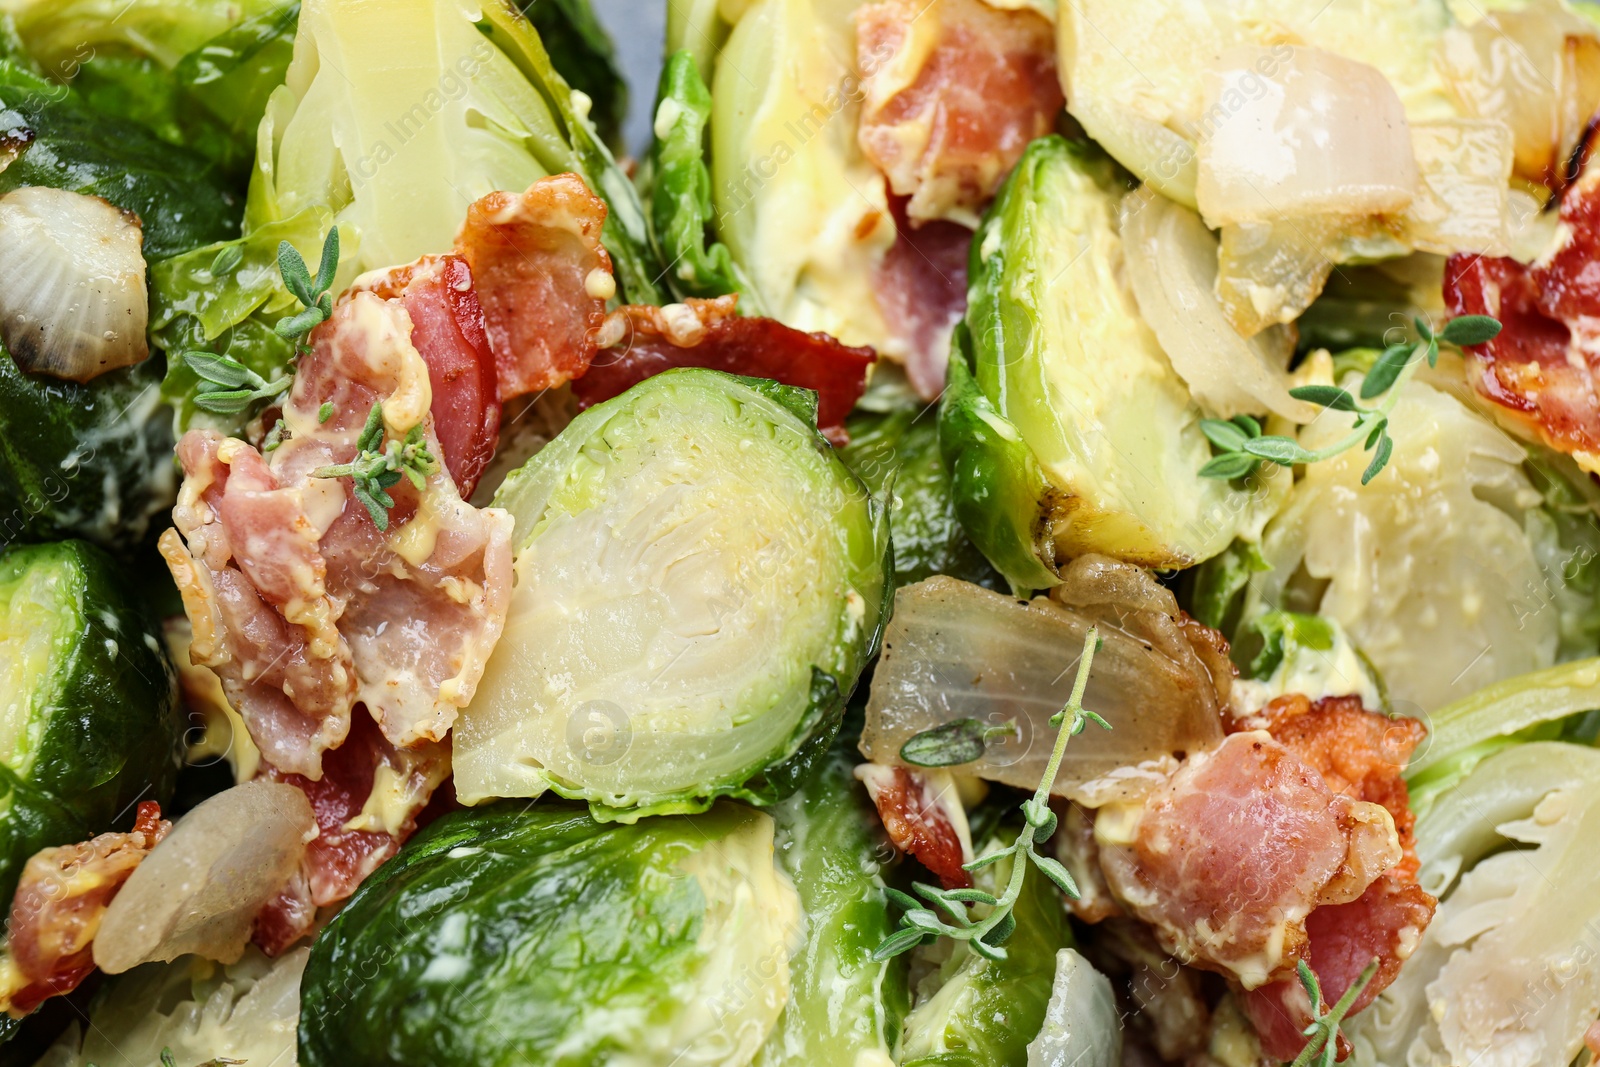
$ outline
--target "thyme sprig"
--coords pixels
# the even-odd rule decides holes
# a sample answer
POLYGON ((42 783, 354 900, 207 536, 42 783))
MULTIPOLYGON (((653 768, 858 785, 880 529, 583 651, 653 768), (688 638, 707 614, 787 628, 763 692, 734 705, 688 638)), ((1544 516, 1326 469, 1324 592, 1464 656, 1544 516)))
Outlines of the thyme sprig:
POLYGON ((357 440, 358 453, 350 462, 316 468, 310 476, 317 478, 351 477, 356 498, 364 505, 378 530, 385 531, 389 524, 389 511, 396 503, 387 491, 406 477, 420 491, 425 487, 425 478, 439 471, 439 462, 428 449, 422 425, 413 426, 401 440, 390 440, 385 447, 385 427, 381 403, 375 403, 357 440))
POLYGON ((1310 1039, 1290 1067, 1334 1067, 1337 1055, 1339 1027, 1358 997, 1374 976, 1379 966, 1379 960, 1374 958, 1350 987, 1331 1008, 1325 1004, 1318 979, 1305 960, 1298 962, 1297 973, 1311 1000, 1313 1020, 1302 1032, 1310 1039))
POLYGON ((280 243, 278 257, 280 273, 286 287, 304 306, 297 314, 280 320, 274 327, 276 334, 294 343, 296 356, 310 351, 307 339, 310 331, 332 316, 333 298, 330 291, 339 262, 339 232, 335 225, 327 235, 322 249, 318 272, 313 279, 302 256, 287 240, 280 243))
POLYGON ((1495 337, 1503 327, 1491 316, 1469 315, 1454 318, 1438 334, 1420 315, 1413 320, 1421 341, 1396 343, 1383 350, 1361 385, 1360 400, 1384 399, 1374 407, 1363 406, 1349 391, 1334 385, 1306 385, 1289 390, 1292 397, 1327 409, 1354 413, 1356 417, 1350 432, 1324 448, 1309 451, 1290 436, 1263 435, 1259 422, 1245 414, 1231 420, 1203 419, 1200 426, 1217 453, 1199 470, 1200 476, 1226 480, 1249 476, 1264 462, 1285 466, 1314 463, 1335 457, 1359 445, 1373 455, 1360 480, 1365 486, 1385 468, 1393 453, 1393 441, 1389 434, 1390 419, 1406 383, 1423 362, 1436 367, 1442 342, 1457 346, 1479 345, 1495 337))
POLYGON ((289 377, 281 377, 269 382, 239 362, 220 354, 201 350, 184 352, 184 363, 201 379, 193 402, 201 410, 220 415, 238 415, 258 401, 275 397, 286 391, 293 382, 289 377))
POLYGON ((967 942, 974 952, 990 960, 1006 959, 1004 944, 1017 927, 1014 912, 1030 865, 1036 868, 1073 900, 1079 892, 1069 872, 1059 862, 1036 851, 1035 846, 1049 839, 1057 826, 1057 817, 1049 806, 1049 796, 1060 767, 1068 740, 1093 722, 1108 730, 1111 725, 1097 714, 1081 707, 1094 655, 1100 645, 1097 627, 1091 627, 1086 636, 1070 700, 1049 722, 1059 729, 1051 756, 1035 794, 1021 805, 1025 825, 1013 844, 964 865, 967 871, 977 871, 1009 857, 1013 862, 1004 892, 998 897, 976 888, 949 890, 919 882, 912 887, 917 896, 886 888, 888 898, 903 909, 900 928, 875 948, 873 959, 886 960, 940 935, 967 942), (982 917, 974 918, 968 908, 976 903, 989 909, 982 917))
POLYGON ((990 741, 1002 738, 1014 738, 1018 736, 1018 727, 1013 723, 992 725, 975 718, 963 718, 915 734, 904 743, 899 752, 900 758, 908 764, 927 767, 953 766, 974 762, 984 755, 990 741))

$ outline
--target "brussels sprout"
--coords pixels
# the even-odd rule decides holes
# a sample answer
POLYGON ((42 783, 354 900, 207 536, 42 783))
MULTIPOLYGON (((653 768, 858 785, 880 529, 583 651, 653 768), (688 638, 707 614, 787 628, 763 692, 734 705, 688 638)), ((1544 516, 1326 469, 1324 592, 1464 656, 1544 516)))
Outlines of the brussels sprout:
POLYGON ((631 825, 601 824, 571 808, 506 804, 455 813, 436 822, 366 881, 313 944, 302 990, 300 1061, 303 1067, 429 1064, 444 1067, 526 1064, 559 1067, 612 1063, 737 1066, 748 1063, 776 1021, 790 990, 788 959, 800 920, 795 893, 774 867, 772 819, 747 807, 725 802, 704 815, 648 819, 631 825))
POLYGON ((122 593, 127 576, 102 552, 79 541, 13 547, 0 556, 0 692, 5 693, 9 709, 0 729, 0 901, 9 901, 26 860, 41 848, 82 840, 111 828, 116 819, 131 818, 134 800, 167 800, 179 763, 181 725, 177 711, 175 678, 144 615, 122 593))
POLYGON ((727 247, 715 241, 712 219, 711 180, 704 158, 707 125, 712 113, 712 99, 689 51, 681 49, 668 57, 662 73, 655 112, 655 138, 648 161, 648 193, 652 231, 664 259, 670 263, 669 282, 678 296, 708 298, 736 292, 741 293, 741 312, 760 315, 761 305, 741 268, 733 262, 727 247))
POLYGON ((1200 427, 1201 413, 1143 321, 1121 274, 1117 224, 1120 189, 1112 164, 1090 146, 1049 136, 1033 143, 1006 182, 973 241, 968 330, 957 337, 941 433, 960 514, 974 541, 1019 590, 1052 584, 1055 563, 1092 551, 1153 567, 1190 566, 1222 551, 1237 534, 1255 530, 1275 511, 1289 478, 1281 468, 1241 486, 1196 476, 1212 453, 1200 427))
POLYGON ((169 1051, 177 1064, 192 1065, 232 1063, 277 1067, 294 1065, 300 982, 310 950, 300 947, 272 961, 252 946, 238 962, 224 966, 191 955, 169 964, 150 964, 115 978, 90 1010, 87 1028, 73 1022, 35 1067, 90 1067, 95 1064, 126 1064, 159 1067, 163 1051, 169 1051))
POLYGON ((993 588, 1003 588, 1003 580, 968 538, 957 520, 948 476, 940 456, 937 413, 901 408, 887 412, 857 411, 845 424, 851 440, 839 455, 876 496, 888 503, 897 586, 912 584, 934 574, 944 574, 993 588))
POLYGON ((186 3, 163 0, 22 0, 7 7, 26 51, 50 78, 70 83, 90 107, 104 115, 141 124, 162 139, 218 164, 232 179, 246 178, 255 153, 255 132, 269 94, 282 80, 290 59, 299 3, 280 0, 202 0, 186 3))
POLYGON ((0 59, 0 143, 27 146, 0 171, 0 195, 22 186, 45 186, 98 196, 138 215, 142 222, 144 257, 153 260, 237 235, 241 205, 237 197, 218 180, 206 160, 165 143, 141 128, 100 113, 86 105, 74 90, 34 75, 13 62, 0 59))
MULTIPOLYGON (((1336 621, 1381 677, 1395 710, 1408 714, 1431 713, 1496 681, 1551 666, 1560 648, 1562 575, 1551 567, 1561 558, 1556 533, 1539 513, 1540 499, 1523 468, 1526 449, 1455 397, 1420 380, 1407 385, 1393 414, 1394 455, 1383 472, 1364 487, 1359 483, 1368 458, 1356 451, 1308 466, 1283 511, 1267 526, 1260 551, 1271 569, 1252 575, 1242 611, 1245 626, 1272 609, 1320 615, 1336 621)), ((1330 412, 1300 432, 1301 443, 1311 449, 1348 430, 1348 416, 1330 412)), ((1349 373, 1340 382, 1358 393, 1361 378, 1349 373)))
POLYGON ((23 372, 0 345, 0 543, 80 537, 112 549, 130 549, 145 537, 151 520, 171 505, 176 488, 171 421, 160 414, 161 360, 151 360, 97 377, 86 384, 23 372))
POLYGON ((1122 1062, 1121 1014, 1110 981, 1074 949, 1064 948, 1057 954, 1054 983, 1046 1017, 1038 1035, 1028 1046, 1028 1067, 1118 1067, 1122 1062))
POLYGON ((799 793, 770 810, 777 824, 777 856, 797 891, 803 915, 803 945, 791 961, 791 996, 782 1016, 753 1067, 813 1067, 824 1063, 856 1067, 892 1067, 891 1053, 907 1004, 905 957, 876 962, 871 954, 896 928, 889 916, 879 864, 873 856, 881 841, 872 829, 878 819, 861 785, 853 778, 851 755, 837 747, 799 793))
POLYGON ((505 628, 474 698, 454 729, 455 783, 463 802, 555 792, 591 801, 598 818, 634 817, 645 812, 702 810, 720 794, 766 803, 788 796, 827 750, 857 677, 877 646, 892 575, 885 512, 815 430, 815 394, 774 383, 695 368, 663 373, 584 413, 503 485, 494 500, 516 518, 517 581, 505 628))
POLYGON ((855 11, 863 0, 758 0, 740 4, 674 3, 668 46, 695 49, 703 79, 712 87, 711 166, 718 236, 745 272, 766 313, 798 329, 827 332, 847 344, 888 348, 893 337, 876 300, 872 273, 896 238, 883 176, 864 156, 856 140, 862 93, 856 61, 855 11), (711 48, 724 17, 731 17, 731 30, 718 51, 711 48))
POLYGON ((517 0, 519 8, 536 29, 556 71, 572 88, 585 94, 590 100, 589 117, 604 141, 614 150, 622 149, 622 125, 628 109, 628 87, 617 65, 614 43, 594 13, 589 0, 517 0))
MULTIPOLYGON (((1029 871, 1014 913, 1017 927, 1005 944, 1006 960, 990 961, 969 950, 967 943, 939 942, 931 951, 952 951, 916 990, 918 1003, 906 1020, 896 1061, 901 1067, 1027 1067, 1029 1043, 1040 1033, 1052 995, 1058 950, 1072 947, 1072 937, 1062 899, 1050 881, 1037 871, 1029 871)), ((998 894, 1009 878, 1011 860, 1003 860, 977 872, 979 887, 998 894)), ((980 856, 1012 842, 1015 830, 1000 833, 977 850, 980 856)))

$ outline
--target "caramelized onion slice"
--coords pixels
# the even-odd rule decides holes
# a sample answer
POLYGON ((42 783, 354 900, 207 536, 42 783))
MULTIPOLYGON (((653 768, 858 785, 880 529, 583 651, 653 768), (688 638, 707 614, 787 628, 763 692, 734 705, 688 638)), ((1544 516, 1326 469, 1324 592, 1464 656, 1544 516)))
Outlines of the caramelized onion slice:
POLYGON ((255 916, 298 867, 308 842, 317 834, 314 816, 304 792, 286 784, 255 780, 218 793, 188 813, 138 867, 109 906, 94 942, 94 962, 107 973, 120 973, 146 962, 169 961, 190 953, 227 964, 238 960, 248 942, 255 916))
POLYGON ((1073 561, 1053 595, 1026 603, 941 575, 899 590, 870 693, 860 751, 874 763, 900 764, 900 747, 916 733, 963 718, 1017 726, 1017 737, 989 741, 984 755, 961 771, 1030 790, 1041 779, 1057 732, 1048 721, 1068 700, 1087 627, 1098 623, 1105 646, 1096 655, 1084 705, 1112 723, 1110 732, 1092 726, 1071 740, 1053 792, 1093 807, 1142 794, 1180 755, 1212 748, 1222 741, 1218 691, 1232 682, 1227 665, 1208 648, 1190 644, 1188 629, 1197 625, 1181 618, 1173 597, 1142 569, 1093 555, 1073 561))
POLYGON ((22 369, 85 383, 100 374, 143 361, 149 355, 146 338, 148 310, 140 220, 100 198, 63 190, 29 186, 0 196, 0 339, 22 369))

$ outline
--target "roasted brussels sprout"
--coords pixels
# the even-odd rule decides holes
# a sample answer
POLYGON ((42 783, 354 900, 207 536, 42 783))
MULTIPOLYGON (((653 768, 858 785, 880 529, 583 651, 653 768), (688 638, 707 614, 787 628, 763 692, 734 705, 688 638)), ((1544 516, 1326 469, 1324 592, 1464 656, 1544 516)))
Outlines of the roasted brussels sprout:
MULTIPOLYGON (((1039 871, 1029 871, 1014 913, 1017 928, 1006 942, 1007 959, 992 962, 971 951, 965 942, 937 942, 928 952, 950 953, 937 961, 937 969, 918 985, 916 1007, 907 1018, 896 1061, 902 1067, 1024 1067, 1029 1061, 1027 1046, 1041 1030, 1052 995, 1058 951, 1073 944, 1061 895, 1039 871)), ((1009 877, 1011 860, 1003 860, 978 872, 979 888, 998 893, 1009 877)), ((980 856, 1012 841, 1015 833, 1001 833, 976 850, 980 856)))
POLYGON ((628 87, 618 66, 613 42, 596 16, 589 0, 518 0, 518 6, 536 29, 556 71, 573 89, 584 94, 589 100, 589 117, 599 134, 613 150, 622 150, 622 125, 628 109, 628 87))
POLYGON ((788 795, 826 752, 858 676, 877 646, 892 576, 885 512, 816 431, 814 393, 707 370, 679 369, 659 375, 587 411, 506 482, 494 499, 516 518, 517 582, 507 621, 474 700, 454 729, 455 788, 464 802, 554 792, 590 801, 599 818, 702 809, 716 796, 731 795, 765 804, 788 795))
POLYGON ((432 825, 365 883, 313 944, 302 991, 299 1055, 302 1067, 433 1064, 442 1067, 527 1064, 567 1067, 604 1063, 740 1066, 749 1063, 783 1009, 790 987, 789 957, 798 933, 799 907, 794 891, 774 867, 772 818, 727 801, 704 815, 646 819, 632 825, 601 824, 568 806, 505 804, 455 813, 432 825))
POLYGON ((910 408, 899 408, 886 412, 858 410, 845 425, 851 442, 839 452, 842 459, 889 508, 889 520, 895 551, 896 584, 903 587, 938 573, 997 588, 1003 586, 1003 579, 969 540, 956 516, 949 477, 940 457, 937 413, 910 408))
POLYGON ((892 1067, 891 1051, 908 1005, 904 956, 884 961, 872 959, 873 950, 894 931, 875 852, 883 844, 871 828, 877 819, 863 787, 853 779, 851 755, 837 747, 799 793, 771 809, 777 828, 777 858, 798 892, 803 918, 803 941, 791 961, 791 998, 753 1067, 813 1067, 820 1064, 847 1064, 853 1067, 892 1067))
POLYGON ((0 901, 9 902, 26 860, 41 848, 78 841, 107 830, 140 799, 165 800, 170 794, 179 764, 181 725, 177 710, 175 677, 144 614, 125 596, 126 575, 100 551, 79 541, 12 547, 0 555, 0 688, 11 708, 0 731, 0 901))
POLYGON ((102 375, 85 384, 23 372, 0 345, 0 544, 68 537, 85 538, 110 549, 128 549, 145 537, 151 520, 171 504, 176 488, 171 422, 158 395, 162 371, 159 359, 102 375))
POLYGON ((1051 136, 1033 142, 1006 183, 973 242, 968 329, 959 334, 943 408, 941 437, 960 515, 974 541, 1018 590, 1053 584, 1056 563, 1092 551, 1153 567, 1188 567, 1222 551, 1240 532, 1254 531, 1275 511, 1289 477, 1281 468, 1239 486, 1195 475, 1211 454, 1200 426, 1201 413, 1142 319, 1122 275, 1118 212, 1121 190, 1113 165, 1092 146, 1051 136))

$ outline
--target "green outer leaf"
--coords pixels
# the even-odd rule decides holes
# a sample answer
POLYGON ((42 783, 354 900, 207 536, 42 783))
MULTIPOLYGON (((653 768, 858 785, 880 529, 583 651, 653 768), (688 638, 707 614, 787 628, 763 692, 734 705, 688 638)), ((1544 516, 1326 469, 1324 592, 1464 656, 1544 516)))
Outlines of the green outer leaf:
POLYGON ((895 930, 888 909, 881 861, 892 854, 880 850, 881 823, 852 769, 860 757, 844 745, 836 745, 799 792, 769 810, 777 824, 777 856, 799 895, 806 926, 804 944, 792 958, 790 1003, 751 1067, 817 1067, 824 1064, 853 1064, 875 1056, 887 1063, 909 1003, 906 959, 874 960, 874 949, 895 930))
POLYGON ((615 151, 623 151, 622 126, 627 113, 628 86, 617 64, 613 42, 593 12, 589 0, 518 0, 519 8, 535 27, 558 73, 574 88, 585 93, 592 102, 589 117, 606 143, 615 151))
MULTIPOLYGON (((566 805, 503 803, 449 814, 419 833, 403 852, 370 876, 314 942, 302 985, 299 1050, 302 1067, 376 1067, 380 1065, 599 1064, 617 1051, 615 1028, 600 1023, 599 1012, 633 1009, 644 1014, 635 1028, 660 1025, 681 982, 691 982, 705 957, 699 943, 708 905, 698 881, 684 873, 681 864, 748 824, 750 811, 728 804, 700 817, 645 820, 631 826, 603 825, 566 805)), ((707 974, 689 988, 696 997, 717 997, 736 976, 707 974)), ((752 972, 771 963, 737 954, 731 962, 752 972)))
POLYGON ((1189 596, 1181 602, 1189 613, 1206 626, 1230 632, 1233 628, 1227 625, 1228 617, 1238 605, 1237 601, 1254 574, 1271 570, 1256 544, 1236 540, 1226 551, 1187 573, 1192 575, 1189 596))
POLYGON ((152 261, 236 235, 243 202, 218 178, 205 160, 165 143, 139 127, 104 116, 88 108, 73 90, 41 79, 0 58, 0 139, 27 137, 29 146, 0 173, 0 195, 22 186, 39 185, 99 196, 139 216, 143 224, 143 252, 152 261))
POLYGON ((1405 772, 1409 781, 1421 780, 1431 769, 1482 742, 1509 737, 1527 728, 1600 707, 1600 657, 1568 663, 1509 678, 1483 688, 1430 714, 1430 735, 1421 750, 1413 756, 1405 772))
POLYGON ((1261 649, 1247 666, 1247 676, 1253 680, 1263 680, 1271 676, 1279 667, 1287 654, 1298 647, 1318 653, 1326 653, 1332 650, 1335 640, 1333 629, 1321 616, 1277 610, 1269 610, 1250 620, 1242 632, 1256 635, 1262 643, 1261 649))
POLYGON ((739 292, 741 311, 746 314, 762 314, 756 294, 726 246, 715 241, 711 176, 705 160, 706 129, 711 117, 712 98, 687 49, 669 55, 660 77, 655 114, 675 115, 664 136, 657 135, 648 159, 648 195, 652 233, 668 266, 667 280, 676 296, 706 298, 739 292))
POLYGON ((23 372, 0 345, 0 545, 78 536, 118 551, 130 550, 148 534, 151 520, 170 508, 176 489, 171 421, 161 403, 162 360, 157 356, 133 366, 101 375, 85 384, 23 372))
POLYGON ((887 503, 894 549, 897 587, 914 583, 935 574, 944 574, 997 590, 1008 588, 1005 581, 969 539, 956 517, 950 482, 939 448, 937 409, 926 409, 919 405, 882 412, 857 410, 846 422, 850 443, 838 451, 841 458, 867 485, 874 495, 887 503))
POLYGON ((29 678, 30 691, 7 694, 30 725, 0 771, 0 902, 9 902, 26 859, 41 848, 68 843, 132 823, 134 801, 144 798, 165 802, 171 794, 183 745, 175 676, 159 644, 152 621, 126 594, 125 570, 99 550, 78 540, 11 548, 0 555, 0 591, 21 580, 25 574, 42 572, 52 577, 57 593, 73 605, 69 614, 56 620, 48 676, 29 678))
POLYGON ((1059 584, 1060 578, 1043 560, 1054 556, 1044 543, 1049 534, 1041 504, 1051 493, 1032 451, 982 392, 972 374, 972 344, 970 332, 963 322, 955 330, 946 386, 939 408, 939 443, 945 466, 949 472, 955 512, 968 536, 1009 583, 1017 595, 1059 584))
POLYGON ((546 100, 587 183, 610 207, 601 239, 612 258, 617 277, 619 298, 629 303, 660 304, 665 301, 657 283, 662 271, 651 244, 645 215, 633 185, 619 167, 591 121, 574 110, 570 87, 556 70, 540 38, 509 0, 484 0, 479 28, 521 71, 546 100))

